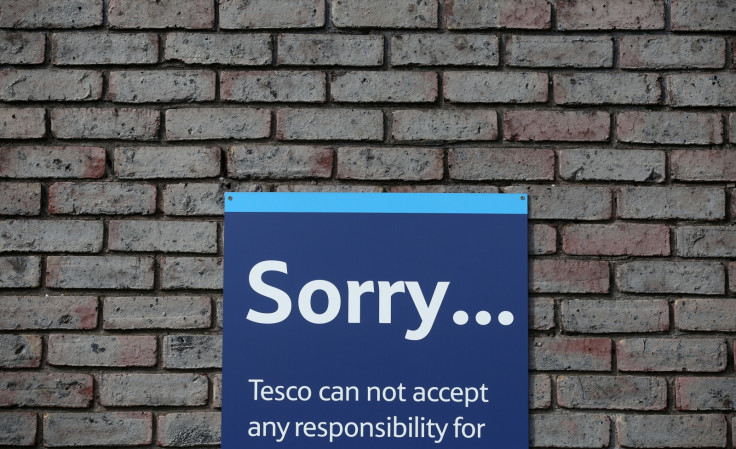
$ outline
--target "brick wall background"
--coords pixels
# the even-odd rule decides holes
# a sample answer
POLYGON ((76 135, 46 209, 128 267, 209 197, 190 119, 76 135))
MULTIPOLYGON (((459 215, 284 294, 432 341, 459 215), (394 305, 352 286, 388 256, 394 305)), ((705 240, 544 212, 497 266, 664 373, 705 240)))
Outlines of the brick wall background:
POLYGON ((727 0, 323 0, 0 0, 0 404, 0 446, 217 446, 221 400, 223 191, 528 192, 530 196, 531 446, 595 448, 736 447, 734 348, 736 334, 736 234, 736 146, 735 2, 727 0))

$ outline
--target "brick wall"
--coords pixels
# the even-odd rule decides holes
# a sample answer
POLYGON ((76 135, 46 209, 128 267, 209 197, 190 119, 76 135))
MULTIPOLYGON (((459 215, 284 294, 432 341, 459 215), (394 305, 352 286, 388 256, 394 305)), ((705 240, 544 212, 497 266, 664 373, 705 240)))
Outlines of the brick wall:
POLYGON ((736 147, 735 2, 722 0, 324 0, 4 0, 0 2, 0 370, 0 446, 217 446, 221 405, 223 191, 529 192, 530 198, 530 366, 531 446, 597 448, 736 447, 734 348, 736 334, 736 227, 736 147))

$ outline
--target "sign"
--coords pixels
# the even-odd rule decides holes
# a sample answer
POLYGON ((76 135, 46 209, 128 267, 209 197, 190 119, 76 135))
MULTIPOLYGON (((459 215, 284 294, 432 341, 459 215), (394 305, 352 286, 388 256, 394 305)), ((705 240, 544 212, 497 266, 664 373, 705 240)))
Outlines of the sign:
POLYGON ((527 227, 527 200, 522 194, 272 193, 227 193, 225 204, 225 242, 223 412, 222 445, 223 449, 308 448, 528 448, 527 227))

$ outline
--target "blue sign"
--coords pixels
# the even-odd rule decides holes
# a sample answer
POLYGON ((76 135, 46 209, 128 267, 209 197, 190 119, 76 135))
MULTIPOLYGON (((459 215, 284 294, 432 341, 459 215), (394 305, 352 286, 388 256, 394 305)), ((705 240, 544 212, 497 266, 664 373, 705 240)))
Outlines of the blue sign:
POLYGON ((225 204, 225 248, 223 398, 222 448, 226 449, 307 448, 528 448, 527 229, 527 202, 524 194, 229 193, 227 193, 225 204))

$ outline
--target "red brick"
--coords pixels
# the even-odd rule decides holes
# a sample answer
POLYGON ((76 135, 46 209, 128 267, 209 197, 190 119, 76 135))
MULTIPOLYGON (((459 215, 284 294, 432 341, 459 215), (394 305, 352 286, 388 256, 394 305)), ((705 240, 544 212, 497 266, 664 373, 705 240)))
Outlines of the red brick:
POLYGON ((99 147, 91 147, 69 146, 65 147, 51 146, 22 146, 0 148, 0 178, 100 178, 104 176, 106 156, 104 149, 99 147))
POLYGON ((0 139, 20 139, 43 138, 46 132, 45 118, 46 116, 45 109, 41 108, 10 108, 0 108, 0 139))
POLYGON ((547 414, 531 414, 530 419, 530 447, 588 448, 604 448, 609 446, 611 432, 610 418, 603 414, 577 413, 557 413, 547 414))
POLYGON ((618 113, 616 133, 618 141, 630 143, 671 144, 691 145, 719 144, 723 142, 723 128, 721 114, 674 111, 630 111, 618 113))
POLYGON ((616 341, 616 348, 618 370, 623 371, 668 372, 720 372, 726 370, 727 360, 727 347, 724 340, 700 338, 696 339, 678 338, 633 338, 616 341))
POLYGON ((548 370, 557 371, 571 370, 578 371, 610 371, 612 364, 612 346, 610 338, 570 338, 559 337, 555 338, 534 338, 530 347, 530 369, 544 371, 548 370))
POLYGON ((141 367, 154 366, 156 362, 156 350, 157 344, 155 336, 135 335, 124 335, 112 336, 90 335, 53 334, 48 337, 48 349, 47 360, 50 365, 57 366, 87 366, 110 367, 141 367))
POLYGON ((89 407, 93 399, 93 379, 91 375, 55 372, 45 373, 37 373, 33 372, 15 373, 6 372, 0 374, 0 407, 16 406, 21 407, 58 407, 81 408, 89 407))
POLYGON ((609 289, 609 280, 610 276, 608 262, 603 261, 554 259, 532 260, 530 274, 530 291, 538 293, 607 293, 609 289))
POLYGON ((685 181, 736 181, 736 151, 730 150, 714 150, 704 149, 702 150, 676 150, 671 153, 670 158, 670 168, 673 179, 685 181))
POLYGON ((38 215, 40 211, 41 201, 41 183, 11 183, 5 182, 0 185, 0 215, 38 215))
POLYGON ((669 233, 669 227, 665 225, 630 223, 617 223, 613 224, 576 224, 564 227, 562 232, 563 244, 563 251, 568 254, 581 255, 607 255, 612 256, 619 255, 642 256, 666 256, 670 254, 669 233))
POLYGON ((444 0, 444 21, 448 29, 478 29, 501 28, 536 29, 548 29, 551 24, 551 5, 543 0, 501 0, 490 2, 483 0, 444 0))
POLYGON ((557 29, 562 30, 590 30, 613 29, 633 30, 650 29, 663 29, 665 24, 665 8, 663 0, 636 0, 632 1, 612 0, 565 0, 556 3, 557 7, 557 29))
POLYGON ((575 111, 548 111, 526 110, 513 110, 504 112, 503 121, 504 140, 513 141, 607 141, 610 134, 610 116, 607 112, 597 111, 593 112, 575 111))

